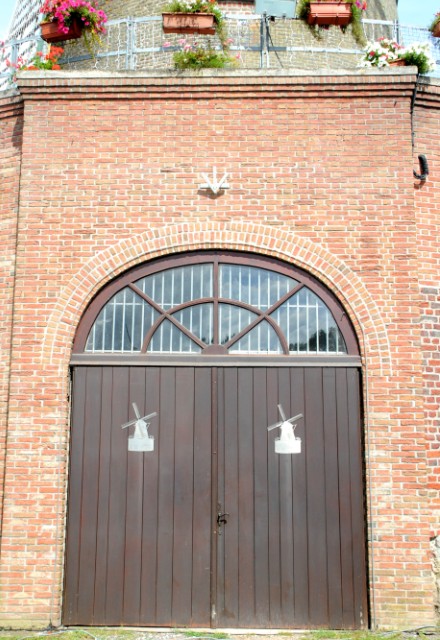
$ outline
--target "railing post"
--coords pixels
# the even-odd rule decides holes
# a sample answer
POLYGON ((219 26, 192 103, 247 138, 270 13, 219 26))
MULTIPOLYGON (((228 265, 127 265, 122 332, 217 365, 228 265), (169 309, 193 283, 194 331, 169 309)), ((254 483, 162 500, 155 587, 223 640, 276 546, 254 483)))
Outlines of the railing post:
POLYGON ((13 66, 17 63, 18 57, 18 40, 14 40, 10 43, 11 47, 11 51, 10 60, 13 66))
POLYGON ((126 70, 133 70, 134 65, 133 63, 135 42, 134 38, 135 36, 134 31, 134 27, 135 23, 131 17, 127 17, 127 38, 126 61, 126 70))

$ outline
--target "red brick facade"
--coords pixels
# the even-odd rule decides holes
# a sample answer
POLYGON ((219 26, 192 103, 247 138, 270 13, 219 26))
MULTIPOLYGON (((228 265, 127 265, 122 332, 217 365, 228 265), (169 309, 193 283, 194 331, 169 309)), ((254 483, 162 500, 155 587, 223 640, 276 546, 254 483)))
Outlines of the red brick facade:
POLYGON ((419 87, 414 115, 415 147, 411 143, 411 103, 417 77, 406 69, 396 72, 307 76, 293 73, 210 73, 194 76, 59 74, 24 73, 19 82, 19 95, 0 100, 2 200, 2 309, 0 402, 2 462, 5 453, 0 624, 18 626, 59 624, 62 605, 62 578, 69 436, 69 364, 74 333, 89 301, 102 286, 127 269, 157 256, 198 249, 220 248, 261 253, 300 266, 324 282, 343 303, 357 332, 363 363, 371 624, 380 627, 411 627, 434 622, 434 588, 429 539, 438 534, 439 445, 438 406, 440 393, 439 348, 439 258, 436 210, 440 89, 436 84, 419 87), (214 166, 229 174, 230 189, 214 198, 199 189, 202 172, 211 173, 214 166), (419 152, 427 155, 431 174, 424 185, 412 177, 419 152))

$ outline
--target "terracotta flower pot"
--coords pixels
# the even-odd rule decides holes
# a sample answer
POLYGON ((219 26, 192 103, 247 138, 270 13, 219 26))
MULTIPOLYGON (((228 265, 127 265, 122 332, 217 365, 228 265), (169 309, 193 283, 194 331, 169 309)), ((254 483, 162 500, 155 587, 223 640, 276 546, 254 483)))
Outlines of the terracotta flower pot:
POLYGON ((164 33, 171 33, 190 34, 197 33, 205 35, 214 35, 216 31, 215 24, 215 17, 213 14, 203 13, 163 13, 163 29, 164 33))
POLYGON ((55 43, 80 38, 82 34, 82 22, 78 17, 74 17, 67 33, 61 31, 57 20, 41 23, 41 38, 49 43, 55 43))
POLYGON ((440 38, 440 22, 438 22, 434 28, 432 32, 432 36, 438 38, 440 38))
POLYGON ((310 2, 310 9, 308 17, 308 23, 312 25, 325 26, 332 25, 345 26, 349 24, 352 18, 352 4, 349 2, 345 2, 342 0, 322 0, 315 2, 310 2))
POLYGON ((399 59, 391 61, 387 64, 389 64, 389 66, 405 66, 405 60, 403 59, 399 59))

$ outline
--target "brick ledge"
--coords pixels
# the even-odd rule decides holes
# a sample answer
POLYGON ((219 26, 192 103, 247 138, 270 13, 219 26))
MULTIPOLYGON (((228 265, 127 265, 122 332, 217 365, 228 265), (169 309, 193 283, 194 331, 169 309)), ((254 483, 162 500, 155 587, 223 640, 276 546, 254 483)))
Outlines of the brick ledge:
POLYGON ((296 70, 205 70, 198 72, 177 72, 173 71, 137 72, 61 71, 53 72, 29 71, 19 73, 17 82, 21 94, 27 99, 44 94, 46 99, 66 99, 79 96, 90 99, 108 96, 114 99, 126 97, 150 98, 159 97, 188 98, 220 96, 231 97, 235 94, 241 97, 283 97, 297 95, 302 98, 319 96, 336 97, 352 97, 354 93, 366 93, 370 96, 386 94, 393 97, 406 97, 412 93, 416 80, 415 67, 405 67, 386 71, 370 70, 317 71, 312 74, 308 71, 296 70))

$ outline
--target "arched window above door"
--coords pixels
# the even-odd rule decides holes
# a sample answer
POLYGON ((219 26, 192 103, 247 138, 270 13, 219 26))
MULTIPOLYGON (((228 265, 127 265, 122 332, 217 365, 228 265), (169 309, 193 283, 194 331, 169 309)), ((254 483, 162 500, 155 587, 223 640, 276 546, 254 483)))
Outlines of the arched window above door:
POLYGON ((119 353, 140 354, 240 354, 296 355, 323 354, 345 355, 358 353, 356 339, 342 307, 330 292, 308 274, 283 263, 247 254, 206 252, 165 259, 132 270, 107 286, 93 301, 86 313, 75 341, 75 351, 91 354, 119 353))

